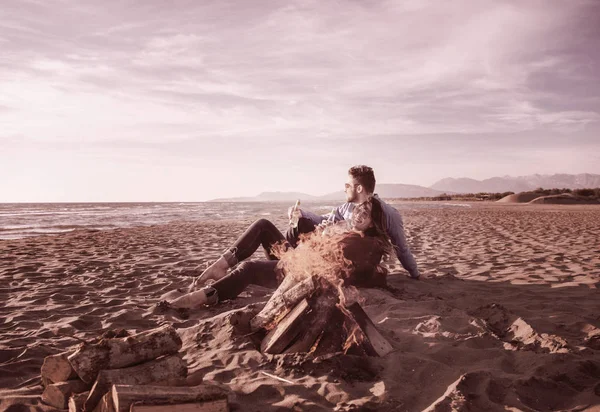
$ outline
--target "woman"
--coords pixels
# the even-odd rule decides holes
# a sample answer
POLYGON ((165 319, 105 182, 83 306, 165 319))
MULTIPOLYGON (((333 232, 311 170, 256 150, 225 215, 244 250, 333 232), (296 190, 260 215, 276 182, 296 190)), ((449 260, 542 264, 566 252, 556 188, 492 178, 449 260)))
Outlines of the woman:
POLYGON ((278 239, 274 243, 270 236, 276 237, 279 231, 269 227, 264 219, 254 223, 212 267, 219 266, 219 271, 206 271, 200 279, 201 283, 216 278, 216 282, 199 290, 184 295, 170 302, 170 306, 177 308, 190 308, 235 298, 250 284, 254 284, 271 288, 276 288, 286 276, 302 276, 306 274, 319 274, 325 277, 342 278, 345 284, 364 287, 385 286, 387 272, 379 265, 383 256, 391 252, 391 244, 384 230, 385 222, 381 204, 375 197, 355 207, 349 224, 343 221, 333 225, 320 226, 313 232, 302 236, 297 248, 293 250, 284 239, 278 239), (244 262, 230 273, 226 274, 227 267, 232 266, 252 255, 262 243, 269 260, 244 262))

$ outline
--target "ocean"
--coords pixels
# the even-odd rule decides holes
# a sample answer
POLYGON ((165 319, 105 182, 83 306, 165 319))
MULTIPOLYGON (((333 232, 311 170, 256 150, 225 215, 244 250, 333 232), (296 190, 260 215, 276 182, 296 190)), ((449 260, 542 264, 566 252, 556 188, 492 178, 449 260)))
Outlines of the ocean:
MULTIPOLYGON (((79 229, 110 230, 110 229, 163 224, 175 221, 223 220, 249 218, 256 219, 261 218, 280 219, 286 215, 287 209, 291 204, 280 202, 201 202, 199 203, 0 203, 0 240, 12 239, 68 232, 79 229)), ((398 210, 416 208, 437 208, 466 206, 447 203, 429 203, 405 202, 395 205, 398 210)), ((305 206, 314 212, 325 214, 340 203, 310 203, 305 206)))

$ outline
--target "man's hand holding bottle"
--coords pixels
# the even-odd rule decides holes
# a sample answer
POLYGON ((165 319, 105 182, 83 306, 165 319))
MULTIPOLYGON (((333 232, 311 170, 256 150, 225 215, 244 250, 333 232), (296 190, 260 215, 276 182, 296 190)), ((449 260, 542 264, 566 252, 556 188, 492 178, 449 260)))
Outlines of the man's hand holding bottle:
POLYGON ((289 225, 293 228, 297 228, 300 216, 301 217, 302 217, 302 213, 300 207, 299 209, 300 201, 301 200, 297 200, 295 205, 289 208, 288 209, 289 225))

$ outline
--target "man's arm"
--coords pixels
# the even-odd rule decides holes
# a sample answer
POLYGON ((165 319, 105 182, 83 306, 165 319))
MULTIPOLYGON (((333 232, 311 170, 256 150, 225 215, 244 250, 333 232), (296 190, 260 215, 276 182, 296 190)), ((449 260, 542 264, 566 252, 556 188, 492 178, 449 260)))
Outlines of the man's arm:
MULTIPOLYGON (((317 225, 331 217, 331 212, 327 214, 323 215, 318 215, 312 212, 306 210, 300 209, 301 216, 310 220, 316 225, 317 225)), ((345 219, 344 216, 345 211, 349 208, 349 202, 337 207, 334 212, 334 223, 345 219)))
POLYGON ((412 278, 417 278, 420 276, 416 261, 410 250, 406 240, 402 218, 399 212, 394 208, 388 205, 385 210, 387 227, 386 230, 399 260, 405 270, 407 270, 412 278))

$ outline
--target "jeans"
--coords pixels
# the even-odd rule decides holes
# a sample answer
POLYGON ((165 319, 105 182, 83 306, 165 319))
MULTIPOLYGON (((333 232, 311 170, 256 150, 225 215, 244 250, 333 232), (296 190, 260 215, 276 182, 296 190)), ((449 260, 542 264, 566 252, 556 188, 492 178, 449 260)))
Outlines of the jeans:
POLYGON ((272 222, 266 219, 260 219, 251 224, 244 234, 239 237, 230 249, 234 261, 228 263, 232 266, 248 258, 262 245, 268 260, 277 260, 277 258, 273 253, 273 246, 280 243, 285 248, 296 247, 299 236, 304 233, 309 233, 315 230, 315 226, 313 222, 305 218, 300 218, 298 224, 297 228, 289 228, 286 233, 285 237, 275 226, 272 222))
POLYGON ((250 283, 270 288, 276 288, 285 275, 277 265, 278 261, 273 252, 273 246, 280 244, 285 248, 296 247, 300 234, 309 233, 315 230, 315 224, 307 218, 300 218, 297 228, 289 228, 285 236, 277 229, 273 223, 266 219, 260 219, 254 222, 236 241, 230 249, 232 256, 229 265, 233 266, 249 257, 262 245, 268 261, 259 261, 243 262, 229 274, 212 285, 217 291, 219 300, 226 300, 236 298, 250 283))

